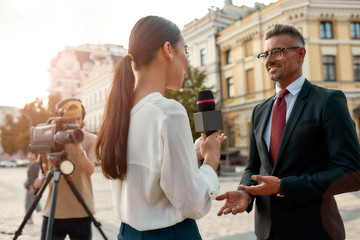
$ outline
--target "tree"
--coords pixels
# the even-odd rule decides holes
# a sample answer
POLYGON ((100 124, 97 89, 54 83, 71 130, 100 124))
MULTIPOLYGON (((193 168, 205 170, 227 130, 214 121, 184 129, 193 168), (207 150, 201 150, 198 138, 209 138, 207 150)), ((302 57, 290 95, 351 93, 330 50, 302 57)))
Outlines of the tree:
MULTIPOLYGON (((185 74, 182 87, 179 91, 166 90, 165 97, 169 98, 174 99, 182 104, 185 108, 187 112, 189 119, 194 140, 200 136, 200 133, 196 132, 195 131, 193 114, 198 112, 197 103, 197 96, 200 91, 208 89, 204 84, 204 81, 206 77, 205 71, 201 71, 195 67, 189 66, 185 74)), ((216 98, 217 91, 213 91, 214 98, 216 98)))
POLYGON ((5 124, 0 126, 1 136, 2 141, 1 142, 4 152, 10 155, 14 154, 18 152, 18 147, 16 146, 16 142, 15 137, 16 139, 16 134, 12 134, 11 132, 16 129, 15 127, 16 123, 14 123, 13 118, 11 115, 7 114, 5 117, 5 124))
POLYGON ((25 154, 28 152, 30 141, 30 126, 35 126, 41 123, 45 123, 49 118, 54 116, 54 112, 56 103, 60 101, 60 96, 56 95, 57 96, 49 96, 47 104, 46 105, 42 99, 38 98, 33 102, 26 104, 22 110, 21 108, 21 115, 17 118, 16 122, 10 114, 5 117, 5 124, 0 126, 1 136, 1 143, 5 153, 11 155, 21 151, 25 154))

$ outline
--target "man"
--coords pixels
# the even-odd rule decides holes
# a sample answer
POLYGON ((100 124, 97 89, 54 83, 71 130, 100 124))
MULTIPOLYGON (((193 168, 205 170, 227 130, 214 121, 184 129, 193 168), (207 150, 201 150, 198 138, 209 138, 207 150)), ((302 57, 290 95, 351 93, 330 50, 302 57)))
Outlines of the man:
POLYGON ((264 52, 257 56, 263 62, 271 80, 275 82, 277 94, 254 108, 251 121, 249 158, 238 189, 218 196, 217 200, 226 200, 225 205, 219 210, 218 215, 231 213, 236 214, 244 211, 251 212, 255 198, 255 233, 259 239, 313 240, 338 239, 345 239, 345 233, 343 223, 333 195, 360 189, 360 154, 359 143, 356 133, 355 126, 350 116, 344 94, 338 90, 329 90, 312 84, 302 76, 302 65, 306 53, 304 39, 300 32, 291 25, 277 24, 265 33, 266 46, 264 52))
MULTIPOLYGON (((65 179, 61 176, 58 185, 55 210, 52 233, 52 239, 65 239, 67 233, 71 239, 91 239, 92 234, 91 229, 91 220, 85 210, 68 185, 65 179)), ((68 153, 67 158, 73 161, 75 165, 75 170, 70 176, 73 183, 84 200, 86 205, 93 215, 95 212, 91 176, 94 172, 96 160, 94 149, 96 135, 90 133, 83 130, 84 138, 81 143, 69 143, 65 145, 64 151, 68 153)), ((73 98, 68 98, 59 102, 56 106, 56 116, 64 118, 73 118, 81 129, 84 125, 85 110, 79 99, 73 98)), ((49 184, 49 194, 43 212, 44 217, 42 227, 41 239, 45 239, 47 232, 47 228, 51 207, 53 187, 53 179, 49 184)), ((43 170, 48 171, 50 162, 46 158, 42 158, 43 170)), ((36 181, 36 187, 40 188, 44 181, 43 176, 36 181)))
MULTIPOLYGON (((40 169, 40 165, 38 161, 37 162, 38 154, 37 154, 30 151, 27 154, 27 156, 30 161, 30 163, 27 169, 27 177, 25 182, 24 185, 26 189, 25 206, 26 213, 28 212, 30 208, 36 197, 34 194, 34 185, 33 185, 35 180, 39 174, 40 169)), ((35 208, 38 213, 41 209, 41 206, 39 202, 35 208)), ((32 224, 33 223, 32 216, 31 214, 27 222, 28 224, 32 224)))

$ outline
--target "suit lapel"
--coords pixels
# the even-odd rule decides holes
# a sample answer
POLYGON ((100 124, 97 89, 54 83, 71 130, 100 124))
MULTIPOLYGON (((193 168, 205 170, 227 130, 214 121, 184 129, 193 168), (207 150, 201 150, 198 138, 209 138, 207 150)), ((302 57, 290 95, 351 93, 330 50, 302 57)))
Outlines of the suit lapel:
POLYGON ((262 149, 265 149, 265 155, 269 163, 272 165, 272 161, 269 152, 268 152, 266 143, 263 137, 264 135, 265 130, 267 126, 268 122, 272 109, 272 108, 274 101, 274 96, 273 96, 263 105, 261 109, 259 109, 258 117, 260 118, 257 125, 258 125, 258 129, 256 131, 256 135, 257 135, 256 139, 261 139, 261 145, 262 149))
POLYGON ((284 131, 279 148, 279 149, 274 169, 277 167, 282 160, 282 155, 284 152, 289 141, 289 139, 303 110, 306 105, 306 101, 305 99, 308 95, 310 89, 312 85, 309 81, 305 79, 305 81, 301 90, 300 91, 293 108, 290 116, 286 124, 284 131))

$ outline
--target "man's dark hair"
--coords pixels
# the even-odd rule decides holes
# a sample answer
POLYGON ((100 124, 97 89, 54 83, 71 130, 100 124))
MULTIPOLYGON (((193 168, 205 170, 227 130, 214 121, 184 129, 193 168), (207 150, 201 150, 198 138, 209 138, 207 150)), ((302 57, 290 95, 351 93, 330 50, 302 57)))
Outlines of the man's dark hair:
POLYGON ((304 38, 298 29, 293 26, 294 25, 286 24, 275 24, 272 28, 267 31, 264 36, 264 39, 267 40, 272 37, 275 36, 283 34, 287 34, 294 38, 298 40, 300 45, 304 47, 305 47, 305 42, 304 38))

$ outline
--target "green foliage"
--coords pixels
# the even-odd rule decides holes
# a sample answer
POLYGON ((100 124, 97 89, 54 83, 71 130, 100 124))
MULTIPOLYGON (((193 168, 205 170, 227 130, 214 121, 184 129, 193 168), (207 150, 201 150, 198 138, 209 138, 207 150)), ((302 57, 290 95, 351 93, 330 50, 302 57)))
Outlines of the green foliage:
POLYGON ((15 131, 15 124, 13 120, 12 116, 7 114, 5 117, 5 124, 0 126, 1 136, 2 141, 1 142, 3 148, 5 152, 11 155, 17 153, 18 147, 17 149, 16 142, 16 133, 13 134, 11 133, 14 129, 15 131))
MULTIPOLYGON (((197 96, 200 91, 208 89, 204 84, 204 81, 206 77, 205 71, 201 71, 197 68, 189 66, 185 74, 183 84, 181 90, 177 91, 166 90, 165 97, 169 98, 174 99, 182 104, 185 108, 187 112, 189 119, 191 127, 194 140, 200 137, 200 133, 195 132, 193 114, 198 112, 197 103, 197 96)), ((217 92, 213 91, 215 99, 217 92)))
POLYGON ((30 141, 30 125, 35 126, 41 123, 45 123, 47 119, 54 116, 54 111, 56 103, 60 101, 60 96, 49 96, 48 100, 48 104, 45 104, 42 99, 36 98, 37 99, 33 102, 26 104, 22 110, 21 108, 21 115, 15 121, 11 115, 5 115, 5 124, 0 126, 1 136, 1 143, 5 153, 11 155, 21 151, 26 155, 30 141))

